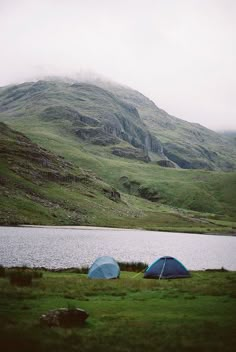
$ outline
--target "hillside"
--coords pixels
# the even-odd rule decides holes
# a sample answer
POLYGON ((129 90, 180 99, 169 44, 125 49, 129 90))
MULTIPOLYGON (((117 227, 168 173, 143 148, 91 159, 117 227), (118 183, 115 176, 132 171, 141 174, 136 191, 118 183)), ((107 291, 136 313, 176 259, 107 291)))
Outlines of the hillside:
POLYGON ((43 124, 60 125, 68 130, 79 139, 94 145, 104 146, 109 153, 122 157, 147 161, 170 160, 180 167, 188 169, 229 170, 236 169, 236 147, 232 141, 200 125, 187 122, 169 115, 140 93, 129 88, 101 81, 96 82, 96 86, 90 82, 66 82, 58 80, 52 81, 41 81, 6 87, 0 89, 0 119, 8 123, 17 123, 24 119, 25 123, 33 117, 39 119, 43 124))
POLYGON ((236 147, 236 131, 225 131, 220 133, 225 137, 223 138, 226 138, 231 141, 231 144, 234 144, 236 147))
MULTIPOLYGON (((181 169, 177 164, 166 157, 165 144, 144 121, 138 108, 126 102, 119 94, 88 83, 53 81, 38 81, 0 89, 0 119, 8 124, 11 128, 1 124, 1 156, 0 160, 1 174, 1 223, 66 224, 129 227, 198 232, 235 231, 236 198, 236 173, 218 171, 181 169), (162 167, 158 164, 172 167, 162 167)), ((206 168, 218 168, 223 159, 219 159, 216 163, 206 168)), ((231 144, 225 144, 225 151, 231 144)))
MULTIPOLYGON (((4 124, 0 122, 0 194, 1 198, 0 207, 0 224, 23 224, 76 225, 93 225, 134 227, 138 224, 143 227, 155 226, 155 218, 160 226, 173 225, 185 228, 196 224, 196 220, 184 216, 167 207, 148 206, 147 201, 136 201, 135 197, 122 195, 116 190, 90 172, 77 167, 60 156, 54 154, 34 143, 24 135, 9 128, 4 124)), ((203 229, 205 224, 200 220, 198 226, 203 229)))
POLYGON ((236 168, 236 151, 235 144, 225 136, 210 130, 196 123, 190 123, 170 115, 166 112, 158 107, 149 99, 139 92, 123 86, 112 83, 100 81, 95 82, 113 92, 120 99, 136 108, 142 120, 148 127, 152 133, 160 142, 162 146, 163 154, 169 159, 178 164, 181 168, 206 169, 212 170, 216 169, 229 170, 236 168))
POLYGON ((86 207, 92 208, 91 204, 99 210, 99 204, 101 208, 105 205, 109 206, 110 203, 120 202, 120 194, 116 190, 100 180, 93 174, 73 166, 70 162, 66 161, 63 157, 56 155, 37 145, 24 135, 11 129, 4 124, 0 122, 0 193, 1 197, 0 212, 0 223, 4 224, 23 223, 41 224, 45 223, 50 224, 74 224, 87 223, 92 215, 88 213, 86 207))

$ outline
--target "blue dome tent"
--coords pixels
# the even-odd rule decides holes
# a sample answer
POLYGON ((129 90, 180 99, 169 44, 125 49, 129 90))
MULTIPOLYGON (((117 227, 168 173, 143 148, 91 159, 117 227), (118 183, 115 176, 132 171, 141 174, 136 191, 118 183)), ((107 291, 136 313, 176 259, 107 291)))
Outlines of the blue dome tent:
POLYGON ((111 257, 107 256, 105 256, 97 258, 90 268, 88 274, 88 278, 93 279, 114 279, 118 278, 120 274, 120 270, 119 266, 115 260, 111 257))
POLYGON ((189 271, 185 268, 183 264, 176 259, 172 257, 168 256, 165 256, 160 258, 149 266, 144 273, 144 278, 153 278, 166 279, 179 278, 183 278, 190 277, 190 275, 189 271))

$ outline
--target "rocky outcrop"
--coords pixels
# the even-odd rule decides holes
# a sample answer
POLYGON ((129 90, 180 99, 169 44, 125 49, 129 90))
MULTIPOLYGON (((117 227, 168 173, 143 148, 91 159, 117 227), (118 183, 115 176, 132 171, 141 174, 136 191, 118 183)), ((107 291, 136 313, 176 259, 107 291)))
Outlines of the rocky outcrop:
POLYGON ((176 168, 177 166, 175 163, 169 160, 166 160, 165 159, 157 161, 157 164, 160 166, 170 168, 176 168))
POLYGON ((43 314, 40 318, 40 325, 48 327, 56 327, 69 328, 77 326, 80 326, 84 324, 89 315, 86 311, 78 308, 72 309, 61 308, 59 309, 53 310, 48 312, 47 314, 43 314))
POLYGON ((111 200, 116 202, 120 201, 120 199, 121 197, 119 192, 114 188, 103 188, 103 192, 105 196, 111 200))
POLYGON ((99 125, 99 121, 95 118, 81 114, 76 110, 67 106, 63 106, 57 105, 56 106, 52 106, 44 109, 41 113, 41 116, 45 119, 49 120, 66 119, 71 121, 76 124, 76 123, 80 122, 85 125, 93 126, 97 126, 99 125))
POLYGON ((104 129, 103 127, 85 127, 77 130, 76 131, 76 135, 82 139, 90 142, 91 143, 104 146, 112 144, 116 144, 120 141, 112 134, 107 133, 104 129))
POLYGON ((112 154, 120 157, 124 157, 124 158, 140 160, 145 162, 149 162, 150 160, 149 156, 144 151, 140 149, 130 148, 123 148, 115 147, 113 148, 112 149, 112 154))
POLYGON ((161 156, 163 155, 162 146, 159 140, 150 133, 145 125, 141 120, 137 109, 133 106, 119 100, 107 92, 103 91, 103 93, 109 95, 109 98, 114 106, 114 110, 109 114, 104 110, 103 114, 94 111, 94 116, 89 116, 82 113, 80 111, 68 106, 58 105, 47 107, 41 113, 42 119, 53 120, 60 120, 58 119, 68 120, 72 123, 75 133, 78 137, 91 143, 104 146, 111 144, 117 144, 120 140, 124 140, 136 148, 145 150, 146 154, 149 152, 157 153, 161 156))
POLYGON ((202 168, 210 170, 234 170, 236 166, 236 157, 235 140, 212 131, 198 124, 187 122, 170 115, 158 107, 149 99, 140 93, 129 88, 113 83, 100 80, 87 82, 61 79, 53 79, 46 81, 30 82, 1 88, 0 97, 0 118, 4 121, 19 119, 23 118, 30 123, 32 116, 40 120, 47 121, 51 127, 55 121, 58 128, 66 128, 68 133, 75 134, 89 143, 98 144, 105 146, 115 144, 123 140, 135 148, 144 149, 153 160, 163 159, 167 158, 183 168, 202 168), (96 128, 93 132, 87 129, 96 128), (97 135, 93 135, 94 131, 97 135))

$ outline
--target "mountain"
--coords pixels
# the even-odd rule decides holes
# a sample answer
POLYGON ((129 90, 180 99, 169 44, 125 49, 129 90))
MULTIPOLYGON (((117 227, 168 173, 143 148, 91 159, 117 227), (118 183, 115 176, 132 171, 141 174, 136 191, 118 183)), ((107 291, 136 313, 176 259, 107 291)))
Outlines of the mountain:
POLYGON ((236 137, 236 131, 234 130, 227 130, 229 131, 224 131, 219 133, 227 137, 236 137))
POLYGON ((232 131, 225 131, 220 133, 226 138, 231 141, 231 144, 234 144, 236 147, 236 131, 230 130, 232 131))
POLYGON ((230 141, 222 135, 208 129, 196 123, 191 123, 170 115, 166 112, 158 107, 149 99, 139 92, 132 89, 115 84, 102 81, 98 81, 98 84, 112 92, 123 101, 134 106, 137 110, 142 120, 148 127, 152 134, 158 139, 162 146, 163 154, 170 160, 178 164, 181 168, 206 169, 212 170, 216 169, 229 170, 236 168, 236 151, 235 144, 230 141))
POLYGON ((151 229, 204 232, 215 231, 233 231, 236 227, 235 221, 236 205, 236 173, 229 170, 235 168, 234 147, 231 141, 201 126, 191 124, 170 116, 158 108, 148 98, 129 88, 106 82, 86 82, 54 80, 27 82, 22 84, 0 88, 0 120, 4 122, 0 126, 0 223, 65 224, 85 224, 101 226, 136 227, 151 229), (195 129, 199 134, 195 139, 187 136, 195 129), (206 141, 201 144, 199 135, 206 141), (201 166, 206 169, 196 169, 201 166))
MULTIPOLYGON (((78 225, 86 225, 128 227, 140 227, 150 229, 155 229, 198 232, 210 232, 232 231, 233 222, 230 216, 231 210, 233 214, 235 206, 227 200, 227 188, 221 194, 222 209, 218 203, 210 196, 209 203, 215 211, 218 206, 218 211, 224 213, 227 208, 228 216, 227 222, 225 216, 201 213, 178 209, 167 205, 156 203, 157 199, 151 197, 155 195, 151 191, 147 192, 152 201, 140 198, 131 194, 117 192, 115 188, 104 182, 93 173, 78 167, 61 156, 55 154, 39 146, 23 134, 12 129, 0 122, 0 224, 8 225, 17 224, 78 225)), ((232 184, 230 173, 220 175, 216 173, 216 177, 210 187, 214 188, 214 182, 232 184)), ((123 178, 124 185, 137 188, 137 182, 123 178)), ((168 173, 172 170, 163 170, 168 172, 164 174, 164 178, 169 178, 168 173)), ((146 187, 141 187, 139 192, 144 192, 146 187)), ((177 184, 181 185, 181 179, 176 179, 177 184)), ((189 187, 194 193, 194 188, 189 187)), ((172 195, 173 200, 176 195, 172 195)))
POLYGON ((151 101, 140 93, 132 89, 104 81, 96 81, 96 85, 89 82, 78 82, 74 81, 68 82, 56 80, 52 81, 42 81, 25 83, 0 89, 0 119, 5 122, 18 121, 23 119, 27 122, 27 116, 36 118, 44 123, 60 125, 70 131, 73 136, 94 145, 104 146, 111 153, 120 157, 138 159, 148 162, 162 160, 171 160, 177 167, 189 169, 226 170, 234 170, 236 166, 236 151, 235 144, 227 138, 200 125, 187 122, 172 116, 160 109, 151 101))

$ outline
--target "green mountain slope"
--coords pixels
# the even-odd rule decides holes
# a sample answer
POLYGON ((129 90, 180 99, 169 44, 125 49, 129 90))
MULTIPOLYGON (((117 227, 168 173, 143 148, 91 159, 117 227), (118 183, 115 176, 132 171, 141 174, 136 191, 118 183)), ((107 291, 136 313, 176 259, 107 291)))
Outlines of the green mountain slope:
MULTIPOLYGON (((113 88, 99 87, 89 83, 53 81, 38 81, 0 89, 0 119, 16 130, 24 133, 27 138, 1 124, 1 156, 0 160, 1 180, 1 223, 79 224, 173 230, 182 231, 235 231, 236 199, 236 173, 204 170, 185 170, 178 167, 170 168, 158 166, 157 162, 163 159, 168 166, 164 133, 168 134, 171 129, 160 128, 157 135, 155 129, 149 127, 138 105, 134 106, 134 99, 117 91, 118 87, 112 84, 113 88), (24 143, 18 143, 18 136, 26 139, 24 143), (119 192, 122 198, 116 198, 119 192), (32 152, 36 159, 32 159, 32 152), (41 162, 45 159, 50 161, 41 162)), ((225 152, 214 163, 207 156, 203 157, 207 169, 233 167, 233 147, 218 135, 210 131, 211 144, 217 145, 217 137, 224 143, 225 152)), ((123 93, 127 91, 153 104, 139 93, 123 87, 123 93)), ((169 125, 174 125, 175 118, 169 117, 169 125)), ((190 154, 181 153, 182 157, 187 160, 190 154)), ((209 130, 197 126, 196 129, 203 129, 206 134, 209 130)), ((185 125, 183 121, 176 119, 180 124, 185 125)))
POLYGON ((142 120, 148 127, 152 133, 161 143, 165 156, 176 163, 182 168, 207 169, 212 170, 217 169, 230 170, 236 168, 236 152, 235 143, 231 141, 227 137, 210 130, 198 124, 185 121, 170 115, 163 110, 159 108, 149 99, 140 93, 127 87, 101 81, 96 83, 113 92, 121 100, 130 104, 136 108, 142 120))
POLYGON ((222 221, 221 216, 206 216, 197 212, 186 211, 148 201, 139 197, 118 192, 114 187, 110 186, 92 173, 76 166, 57 155, 37 145, 24 135, 11 129, 4 124, 0 122, 0 224, 8 225, 15 224, 78 225, 113 226, 118 227, 140 227, 150 229, 155 229, 198 232, 232 231, 233 221, 222 221))
MULTIPOLYGON (((145 186, 138 187, 138 180, 133 179, 135 171, 143 165, 134 163, 127 172, 128 176, 120 178, 120 182, 127 193, 120 193, 113 187, 104 182, 93 173, 84 170, 67 161, 62 157, 40 147, 24 135, 11 129, 1 122, 0 124, 0 224, 23 224, 72 225, 84 225, 107 226, 169 230, 174 231, 203 232, 232 232, 236 225, 230 215, 235 208, 235 204, 229 202, 228 189, 227 185, 233 182, 231 173, 219 174, 210 185, 212 189, 209 205, 218 207, 218 215, 204 213, 175 208, 164 204, 168 202, 168 191, 161 203, 153 198, 153 192, 149 189, 150 200, 141 198, 145 186), (213 197, 214 187, 218 188, 224 182, 227 187, 220 192, 221 201, 213 197), (223 215, 223 208, 227 208, 228 215, 223 215)), ((194 191, 191 180, 194 175, 189 174, 187 178, 182 175, 176 181, 179 187, 182 184, 182 189, 194 191)), ((166 174, 160 174, 163 191, 167 185, 171 186, 171 179, 177 174, 171 174, 171 170, 164 170, 166 174)), ((118 166, 122 173, 125 169, 123 164, 117 165, 113 160, 114 174, 118 174, 118 166)), ((195 195, 203 196, 205 191, 201 193, 200 188, 195 187, 195 195)), ((178 201, 174 193, 170 198, 173 202, 178 201)), ((203 177, 203 172, 201 171, 193 177, 203 177)), ((145 175, 145 171, 139 175, 140 181, 145 175)), ((179 170, 172 170, 176 173, 179 170)))
POLYGON ((122 157, 143 160, 147 162, 152 160, 169 159, 182 168, 191 168, 232 170, 236 168, 236 151, 235 144, 228 139, 200 125, 186 122, 169 115, 159 108, 155 104, 138 92, 128 88, 104 82, 97 82, 100 86, 84 82, 65 82, 59 81, 39 81, 35 83, 27 83, 0 89, 0 119, 9 123, 11 119, 20 120, 35 117, 45 123, 54 124, 64 124, 64 128, 70 129, 71 133, 80 139, 95 145, 109 146, 109 153, 122 157))
POLYGON ((92 214, 86 210, 94 208, 98 209, 104 205, 109 206, 110 203, 117 203, 119 209, 120 195, 116 190, 105 183, 90 172, 87 172, 73 165, 62 157, 54 154, 45 149, 40 147, 24 135, 11 129, 4 124, 0 122, 0 193, 1 197, 0 210, 0 223, 7 224, 17 223, 66 224, 76 224, 85 223, 91 220, 92 214))

